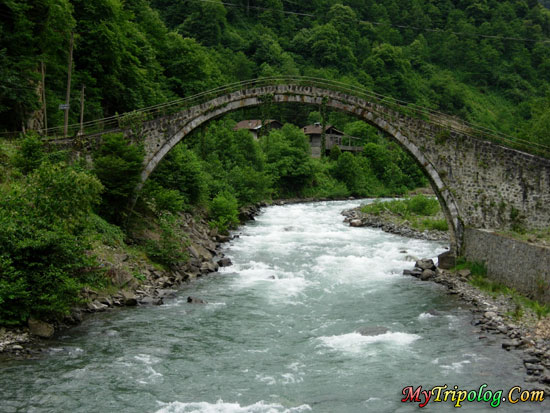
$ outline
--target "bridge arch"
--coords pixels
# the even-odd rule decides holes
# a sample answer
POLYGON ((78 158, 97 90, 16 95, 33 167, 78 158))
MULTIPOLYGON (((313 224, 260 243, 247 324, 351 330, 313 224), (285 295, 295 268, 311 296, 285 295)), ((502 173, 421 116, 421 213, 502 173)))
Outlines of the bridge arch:
POLYGON ((239 109, 263 105, 267 99, 274 104, 285 103, 297 103, 317 106, 324 105, 329 108, 350 114, 384 132, 410 154, 420 166, 429 180, 436 194, 449 225, 452 252, 458 253, 461 247, 463 236, 463 226, 460 211, 454 195, 445 183, 439 170, 429 157, 425 154, 426 148, 419 145, 423 140, 418 141, 419 134, 426 133, 433 135, 433 131, 426 121, 404 115, 386 104, 381 103, 377 100, 356 96, 352 91, 348 92, 320 86, 293 84, 277 84, 246 88, 214 97, 204 102, 180 111, 174 114, 153 120, 143 125, 146 155, 144 169, 141 175, 140 189, 153 171, 171 149, 195 129, 212 120, 239 109))

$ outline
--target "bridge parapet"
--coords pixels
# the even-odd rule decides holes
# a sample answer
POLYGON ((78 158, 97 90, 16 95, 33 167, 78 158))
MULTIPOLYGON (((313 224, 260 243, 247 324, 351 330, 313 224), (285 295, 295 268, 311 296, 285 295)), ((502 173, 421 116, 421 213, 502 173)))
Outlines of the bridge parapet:
MULTIPOLYGON (((478 138, 484 132, 446 116, 406 106, 394 100, 385 101, 382 97, 351 88, 329 87, 331 82, 287 83, 262 84, 264 80, 245 84, 241 89, 221 88, 212 95, 202 94, 197 101, 187 100, 176 108, 163 109, 170 113, 142 123, 141 129, 146 155, 142 184, 173 146, 198 127, 229 112, 270 102, 274 104, 295 103, 326 107, 351 114, 383 131, 410 153, 426 173, 442 205, 451 228, 453 245, 456 251, 461 247, 464 226, 478 228, 501 229, 514 227, 545 228, 550 226, 550 160, 478 138)), ((132 137, 133 132, 127 128, 126 135, 132 137)))

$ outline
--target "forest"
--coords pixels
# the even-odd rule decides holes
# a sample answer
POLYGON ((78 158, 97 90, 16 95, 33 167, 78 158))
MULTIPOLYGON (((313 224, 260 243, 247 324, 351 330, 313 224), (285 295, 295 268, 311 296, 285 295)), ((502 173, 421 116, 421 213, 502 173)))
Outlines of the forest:
POLYGON ((283 122, 284 128, 266 133, 257 141, 246 131, 232 130, 238 120, 262 118, 261 108, 235 112, 200 129, 176 146, 154 172, 139 195, 134 193, 143 161, 143 149, 138 142, 127 142, 121 134, 108 134, 93 155, 93 168, 62 150, 51 150, 36 130, 63 125, 63 114, 58 105, 65 103, 68 58, 71 38, 74 44, 69 122, 79 122, 81 87, 85 86, 84 120, 103 118, 190 95, 232 82, 275 75, 302 75, 336 80, 442 112, 529 141, 550 145, 550 12, 535 0, 362 0, 314 0, 306 3, 287 0, 72 0, 2 0, 0 8, 0 229, 0 324, 22 324, 30 317, 50 318, 65 315, 77 301, 81 287, 108 288, 108 284, 94 257, 100 244, 119 249, 136 248, 154 263, 167 267, 184 259, 185 234, 178 230, 178 216, 183 212, 207 215, 212 227, 224 233, 238 225, 239 208, 262 201, 293 197, 330 198, 396 196, 428 183, 420 169, 403 150, 366 124, 339 113, 328 113, 326 121, 360 140, 363 150, 358 156, 335 149, 321 159, 312 159, 308 142, 300 127, 322 120, 318 109, 291 105, 272 108, 268 116, 283 122), (159 234, 158 243, 133 239, 133 230, 146 222, 159 234), (134 209, 127 207, 138 196, 134 209))
POLYGON ((369 88, 379 93, 444 112, 506 133, 541 142, 547 142, 550 70, 550 12, 535 0, 445 0, 437 2, 425 0, 370 0, 364 1, 316 0, 305 3, 287 0, 233 0, 227 3, 216 0, 72 0, 4 0, 0 5, 0 131, 15 131, 44 121, 40 96, 41 72, 44 67, 48 127, 62 125, 63 112, 57 106, 65 102, 68 49, 72 32, 74 36, 74 58, 70 116, 71 122, 78 122, 80 109, 78 103, 82 84, 86 86, 85 120, 91 120, 159 103, 239 80, 276 75, 304 75, 332 79, 369 88))

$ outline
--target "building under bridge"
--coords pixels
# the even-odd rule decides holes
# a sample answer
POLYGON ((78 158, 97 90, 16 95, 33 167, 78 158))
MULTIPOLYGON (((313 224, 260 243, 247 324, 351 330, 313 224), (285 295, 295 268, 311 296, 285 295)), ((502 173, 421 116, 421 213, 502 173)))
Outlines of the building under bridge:
MULTIPOLYGON (((330 124, 325 127, 325 145, 326 155, 335 146, 339 147, 342 152, 361 152, 363 148, 360 144, 360 139, 347 135, 330 124)), ((270 119, 265 121, 263 125, 261 120, 244 120, 238 123, 233 130, 247 129, 252 133, 255 139, 259 139, 260 133, 265 134, 274 129, 279 129, 283 126, 279 121, 270 119)), ((319 122, 302 128, 302 130, 307 137, 311 148, 311 155, 315 158, 320 158, 321 154, 322 140, 322 126, 319 122)))

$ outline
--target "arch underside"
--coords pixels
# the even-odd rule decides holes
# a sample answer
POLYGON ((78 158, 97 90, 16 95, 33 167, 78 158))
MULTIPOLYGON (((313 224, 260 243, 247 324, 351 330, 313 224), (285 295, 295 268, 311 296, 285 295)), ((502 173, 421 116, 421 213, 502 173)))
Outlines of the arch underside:
POLYGON ((326 107, 351 114, 386 133, 410 154, 420 166, 428 178, 439 200, 449 225, 450 232, 451 250, 456 254, 460 251, 463 235, 463 230, 458 207, 453 196, 442 180, 437 170, 424 154, 402 129, 394 126, 395 121, 404 117, 400 114, 392 110, 356 97, 329 90, 312 87, 296 86, 280 86, 265 87, 237 92, 222 96, 200 105, 193 107, 182 112, 182 116, 178 120, 178 131, 167 138, 161 147, 149 158, 142 174, 140 188, 159 163, 174 146, 195 129, 212 120, 233 111, 244 108, 258 106, 265 103, 267 95, 270 102, 275 104, 284 103, 298 103, 317 106, 326 105, 326 107))

